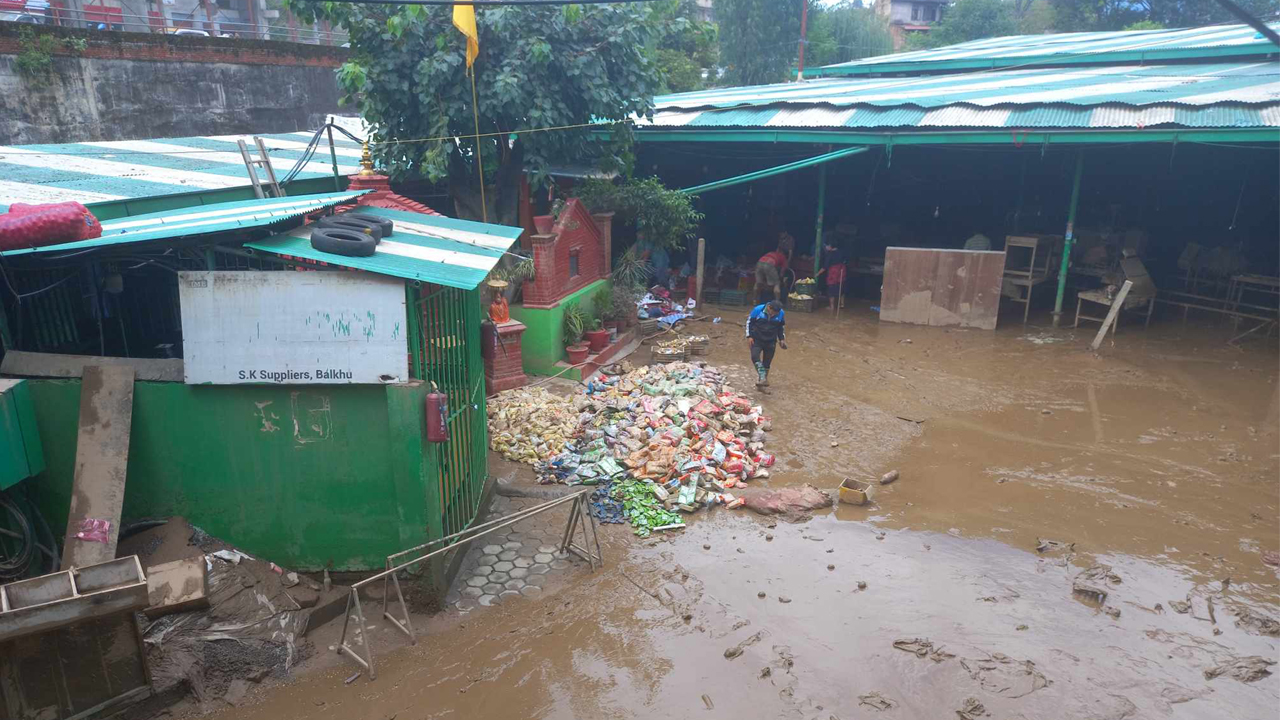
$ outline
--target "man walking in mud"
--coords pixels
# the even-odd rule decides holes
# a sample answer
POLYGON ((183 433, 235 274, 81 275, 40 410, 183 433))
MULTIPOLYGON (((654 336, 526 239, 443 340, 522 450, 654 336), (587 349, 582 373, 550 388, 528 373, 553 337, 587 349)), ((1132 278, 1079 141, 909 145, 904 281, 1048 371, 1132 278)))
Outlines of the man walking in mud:
POLYGON ((751 360, 758 373, 757 387, 763 388, 768 386, 768 374, 777 346, 787 350, 785 339, 785 315, 779 300, 772 300, 754 308, 749 314, 745 327, 751 360))

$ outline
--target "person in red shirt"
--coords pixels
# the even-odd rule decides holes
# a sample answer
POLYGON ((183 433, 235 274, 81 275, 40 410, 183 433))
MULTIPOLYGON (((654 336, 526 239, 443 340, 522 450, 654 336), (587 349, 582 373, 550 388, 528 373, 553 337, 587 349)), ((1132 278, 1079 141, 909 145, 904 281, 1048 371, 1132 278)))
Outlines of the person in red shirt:
POLYGON ((766 254, 759 259, 755 270, 756 278, 756 301, 759 301, 760 292, 762 287, 768 287, 772 289, 774 300, 782 301, 781 280, 782 273, 786 270, 788 262, 787 255, 780 250, 775 250, 766 254))

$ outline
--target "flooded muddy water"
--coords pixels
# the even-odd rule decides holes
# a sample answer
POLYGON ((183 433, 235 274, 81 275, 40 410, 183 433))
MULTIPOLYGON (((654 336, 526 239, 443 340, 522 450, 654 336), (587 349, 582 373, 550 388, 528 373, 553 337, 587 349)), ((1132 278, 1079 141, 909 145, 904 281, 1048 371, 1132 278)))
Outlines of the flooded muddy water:
MULTIPOLYGON (((788 316, 789 350, 778 352, 763 405, 774 421, 768 447, 780 457, 772 479, 755 483, 778 487, 807 482, 832 491, 846 475, 867 480, 897 468, 902 479, 880 488, 869 506, 837 506, 799 524, 718 508, 691 518, 688 529, 640 541, 621 525, 602 528, 607 566, 593 574, 583 564, 538 598, 424 618, 418 645, 405 648, 380 621, 369 630, 380 651, 377 680, 343 684, 355 669, 331 656, 291 684, 259 689, 248 706, 215 713, 215 717, 403 720, 429 718, 944 718, 1138 718, 1275 718, 1280 702, 1280 675, 1251 679, 1250 672, 1280 658, 1280 581, 1261 553, 1280 549, 1280 357, 1274 340, 1233 349, 1220 333, 1156 324, 1148 332, 1124 327, 1097 357, 1086 348, 1093 333, 1012 326, 991 332, 879 325, 864 307, 833 321, 824 313, 788 316)), ((736 308, 711 308, 727 322, 694 326, 714 337, 710 362, 726 368, 744 390, 751 384, 736 308)))

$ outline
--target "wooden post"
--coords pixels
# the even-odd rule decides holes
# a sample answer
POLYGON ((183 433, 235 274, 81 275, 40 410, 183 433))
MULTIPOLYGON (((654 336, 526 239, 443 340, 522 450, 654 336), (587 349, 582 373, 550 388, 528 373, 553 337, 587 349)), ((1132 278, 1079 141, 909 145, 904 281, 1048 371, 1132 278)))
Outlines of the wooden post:
POLYGON ((1108 330, 1114 323, 1133 284, 1131 280, 1126 280, 1113 300, 1108 313, 1101 327, 1091 345, 1092 350, 1097 351, 1100 346, 1105 335, 1108 330))
POLYGON ((1073 235, 1073 228, 1077 211, 1080 187, 1083 169, 1083 148, 1078 152, 1072 192, 1068 212, 1068 218, 1065 232, 1057 291, 1053 313, 1053 327, 1059 327, 1062 313, 1062 308, 1070 262, 1070 256, 1074 240, 1073 235))
POLYGON ((698 308, 702 307, 703 293, 704 273, 705 251, 705 238, 699 237, 697 247, 696 274, 696 296, 695 300, 698 308))

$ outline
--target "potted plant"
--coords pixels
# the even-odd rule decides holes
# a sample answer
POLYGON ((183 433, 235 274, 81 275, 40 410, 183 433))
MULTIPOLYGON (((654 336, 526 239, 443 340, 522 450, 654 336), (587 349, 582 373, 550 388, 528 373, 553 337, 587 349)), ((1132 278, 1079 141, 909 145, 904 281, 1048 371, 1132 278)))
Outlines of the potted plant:
POLYGON ((643 294, 637 288, 615 280, 610 297, 609 312, 616 320, 620 331, 635 324, 637 316, 637 301, 643 294))
POLYGON ((609 333, 609 344, 616 342, 620 324, 619 318, 614 308, 611 289, 601 288, 594 296, 594 306, 604 329, 609 333))
POLYGON ((589 349, 591 353, 598 353, 605 349, 608 345, 610 336, 609 331, 602 326, 602 321, 600 317, 596 317, 592 319, 592 329, 585 332, 584 336, 589 345, 589 349))
POLYGON ((589 346, 582 341, 587 321, 586 313, 574 302, 565 307, 563 324, 564 338, 569 363, 573 365, 580 364, 585 361, 589 352, 589 346))

